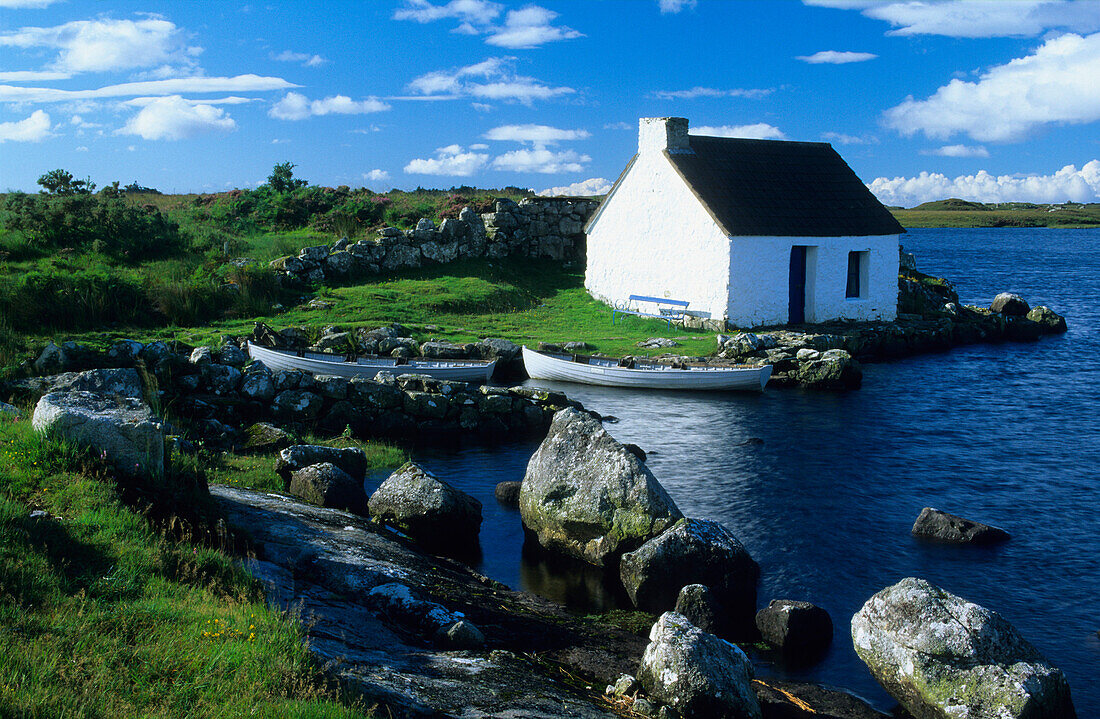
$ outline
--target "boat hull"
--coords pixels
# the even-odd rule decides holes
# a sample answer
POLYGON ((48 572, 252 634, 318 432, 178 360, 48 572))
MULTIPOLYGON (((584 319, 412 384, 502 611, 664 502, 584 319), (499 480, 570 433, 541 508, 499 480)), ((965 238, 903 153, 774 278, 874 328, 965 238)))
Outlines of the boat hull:
POLYGON ((682 369, 659 365, 643 369, 619 367, 612 361, 601 361, 596 364, 579 363, 563 356, 549 355, 522 347, 523 358, 527 374, 534 379, 561 381, 604 386, 649 389, 724 391, 729 390, 762 391, 771 375, 772 366, 748 367, 692 367, 682 369))
POLYGON ((356 362, 348 362, 337 356, 328 357, 319 353, 308 353, 300 358, 295 352, 282 351, 256 345, 248 342, 248 354, 255 360, 260 361, 271 370, 301 370, 317 375, 372 378, 379 372, 390 372, 395 375, 408 374, 419 374, 442 380, 488 383, 497 361, 409 359, 406 364, 397 364, 396 360, 381 358, 360 359, 356 362))

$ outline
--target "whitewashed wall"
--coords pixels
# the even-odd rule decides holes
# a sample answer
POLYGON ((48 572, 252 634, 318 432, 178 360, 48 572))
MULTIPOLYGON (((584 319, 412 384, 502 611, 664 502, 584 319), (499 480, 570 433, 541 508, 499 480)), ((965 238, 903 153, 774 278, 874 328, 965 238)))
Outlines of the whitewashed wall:
POLYGON ((706 312, 717 319, 725 316, 728 298, 729 238, 722 233, 663 153, 659 151, 641 151, 611 197, 607 198, 589 225, 585 287, 594 297, 610 304, 626 300, 629 295, 636 294, 684 300, 690 303, 689 309, 706 312))
POLYGON ((801 245, 811 248, 807 253, 806 322, 820 322, 831 319, 872 320, 890 321, 896 318, 898 287, 898 235, 861 237, 736 237, 730 238, 729 288, 728 317, 731 324, 742 327, 787 323, 789 316, 789 267, 791 247, 801 245), (869 251, 868 284, 864 298, 845 298, 849 251, 869 251))

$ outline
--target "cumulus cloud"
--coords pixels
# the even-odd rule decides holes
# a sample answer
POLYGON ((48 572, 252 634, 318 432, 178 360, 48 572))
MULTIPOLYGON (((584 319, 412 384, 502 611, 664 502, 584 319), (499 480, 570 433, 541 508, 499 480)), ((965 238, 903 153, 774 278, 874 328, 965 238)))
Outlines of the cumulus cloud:
POLYGON ((940 173, 922 172, 916 177, 875 178, 868 186, 881 202, 891 205, 912 206, 923 202, 952 197, 981 202, 1002 202, 1023 201, 1049 203, 1066 201, 1095 202, 1100 199, 1100 160, 1093 159, 1078 170, 1075 165, 1068 165, 1050 175, 1009 175, 995 176, 983 170, 975 174, 958 176, 952 179, 940 173))
POLYGON ((535 172, 545 174, 553 174, 584 171, 585 164, 591 161, 591 157, 571 150, 557 152, 537 147, 533 149, 525 149, 508 152, 495 158, 491 166, 495 169, 517 172, 535 172))
POLYGON ((687 90, 662 90, 653 92, 652 96, 658 99, 695 99, 701 97, 738 97, 755 99, 771 94, 775 90, 771 88, 754 88, 746 89, 742 88, 722 89, 703 87, 695 87, 687 90))
POLYGON ((787 135, 775 127, 765 123, 756 123, 747 125, 733 126, 701 126, 689 129, 689 134, 706 136, 754 139, 785 139, 787 135))
POLYGON ((866 52, 838 51, 829 50, 827 51, 821 51, 808 56, 796 56, 796 59, 812 64, 845 64, 869 61, 878 57, 878 55, 866 52))
POLYGON ((360 101, 354 101, 349 97, 341 95, 327 97, 321 100, 310 101, 306 96, 296 92, 289 92, 269 109, 269 116, 280 120, 302 120, 312 116, 321 116, 331 114, 363 114, 389 110, 391 106, 375 98, 370 98, 360 101))
POLYGON ((193 66, 195 56, 201 52, 201 48, 187 46, 182 33, 173 23, 158 17, 149 17, 141 20, 124 20, 104 19, 75 21, 53 27, 23 27, 18 30, 0 34, 0 46, 28 49, 46 48, 60 51, 47 69, 72 73, 129 70, 167 65, 193 66))
POLYGON ((604 178, 590 178, 568 185, 548 188, 535 193, 540 196, 596 196, 603 195, 610 191, 612 183, 604 178))
POLYGON ((495 46, 518 49, 534 48, 547 43, 577 38, 584 35, 572 28, 553 24, 559 14, 537 5, 528 5, 517 10, 508 11, 502 24, 496 22, 504 8, 500 4, 483 0, 454 0, 437 6, 426 0, 406 0, 405 6, 394 12, 394 19, 426 23, 447 19, 459 21, 453 32, 470 35, 486 35, 485 43, 495 46))
POLYGON ((662 14, 673 14, 678 13, 687 8, 694 8, 697 4, 697 0, 658 0, 659 9, 662 14))
POLYGON ((287 50, 277 54, 272 54, 272 59, 277 61, 299 63, 306 67, 317 67, 323 65, 329 61, 320 55, 305 53, 298 53, 287 50))
POLYGON ((542 145, 560 142, 584 139, 590 137, 590 133, 583 129, 573 130, 555 128, 547 125, 529 124, 522 125, 506 125, 493 128, 484 134, 485 139, 499 141, 529 142, 542 145))
POLYGON ((448 100, 468 98, 514 102, 530 105, 536 100, 543 100, 574 93, 575 89, 567 87, 551 87, 533 78, 517 75, 512 67, 515 57, 496 57, 472 65, 446 70, 434 71, 417 77, 408 84, 409 91, 416 94, 411 98, 393 98, 398 99, 437 99, 448 100))
POLYGON ((970 146, 959 144, 953 145, 946 145, 936 149, 922 152, 922 154, 950 157, 970 158, 974 157, 983 158, 988 158, 990 155, 987 149, 983 146, 970 146))
POLYGON ((886 34, 908 36, 926 34, 970 38, 1005 37, 1011 36, 1026 37, 1038 36, 1050 30, 1081 32, 1094 32, 1100 29, 1100 4, 1093 2, 1082 2, 1059 0, 1017 0, 1011 3, 1000 0, 951 0, 944 2, 881 2, 877 0, 804 0, 805 4, 847 9, 858 9, 864 16, 888 22, 895 28, 886 34))
POLYGON ((214 92, 252 92, 276 90, 299 87, 281 78, 248 74, 231 77, 192 77, 116 84, 88 90, 63 90, 52 88, 0 85, 0 102, 27 103, 45 103, 95 99, 144 96, 162 96, 214 92))
POLYGON ((1100 76, 1100 32, 1086 37, 1070 34, 1048 40, 1032 54, 993 68, 982 74, 976 83, 954 79, 926 100, 918 100, 911 97, 884 113, 884 123, 907 137, 921 131, 930 138, 945 139, 960 132, 979 142, 1018 141, 1034 128, 1052 123, 1086 123, 1100 119, 1100 84, 1095 79, 1100 76))
POLYGON ((382 182, 390 179, 390 175, 387 171, 380 169, 374 169, 362 174, 363 179, 372 182, 382 182))
POLYGON ((51 128, 51 120, 49 115, 41 110, 36 110, 28 117, 21 121, 7 122, 0 123, 0 142, 8 141, 19 142, 38 142, 49 136, 51 128))
POLYGON ((460 145, 454 144, 437 149, 435 158, 413 159, 404 168, 404 172, 408 174, 420 174, 469 177, 485 166, 489 159, 489 155, 485 153, 465 151, 460 145))
POLYGON ((147 140, 179 140, 211 132, 229 132, 236 128, 236 122, 221 109, 208 104, 196 104, 177 96, 168 96, 155 99, 147 104, 118 131, 119 134, 137 135, 147 140))

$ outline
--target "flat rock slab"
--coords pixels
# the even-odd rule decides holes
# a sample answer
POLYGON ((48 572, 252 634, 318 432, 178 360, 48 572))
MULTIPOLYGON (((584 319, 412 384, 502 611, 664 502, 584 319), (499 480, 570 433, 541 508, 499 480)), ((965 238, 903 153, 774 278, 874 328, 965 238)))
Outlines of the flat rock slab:
POLYGON ((471 571, 459 563, 428 556, 394 534, 350 513, 305 505, 286 496, 213 485, 210 492, 220 500, 230 522, 249 531, 257 545, 257 558, 249 563, 254 574, 268 587, 268 600, 279 607, 302 606, 312 651, 324 662, 334 662, 334 672, 352 688, 388 706, 396 717, 445 716, 478 717, 614 717, 598 689, 590 693, 557 681, 544 663, 567 665, 569 671, 593 677, 600 690, 620 675, 635 671, 646 643, 644 638, 602 626, 585 625, 548 600, 510 590, 471 571), (414 593, 466 618, 486 635, 485 651, 447 651, 413 629, 395 622, 373 608, 367 596, 372 588, 396 582, 408 586, 414 593))
POLYGON ((1005 530, 961 517, 930 507, 924 507, 911 529, 912 535, 925 539, 947 543, 964 544, 993 544, 1009 540, 1010 536, 1005 530))

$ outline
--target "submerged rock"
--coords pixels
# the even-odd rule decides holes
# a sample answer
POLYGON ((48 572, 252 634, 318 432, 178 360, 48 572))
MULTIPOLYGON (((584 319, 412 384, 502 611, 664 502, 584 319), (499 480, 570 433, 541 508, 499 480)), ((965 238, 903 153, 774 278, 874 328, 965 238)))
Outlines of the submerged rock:
POLYGON ((914 536, 939 541, 953 543, 990 544, 1008 540, 1010 536, 1005 530, 992 526, 973 521, 930 507, 924 507, 913 526, 911 532, 914 536))
POLYGON ((908 578, 875 594, 853 617, 851 626, 854 649, 883 687, 918 719, 1071 719, 1076 716, 1065 675, 1054 667, 999 614, 947 592, 922 579, 908 578))
POLYGON ((833 625, 829 614, 823 609, 809 602, 779 599, 770 601, 768 606, 756 614, 755 622, 763 640, 774 647, 781 650, 786 657, 796 660, 811 660, 819 657, 830 644, 833 636, 833 625))
POLYGON ((752 687, 753 667, 746 655, 739 648, 694 626, 684 617, 673 612, 665 612, 650 630, 650 642, 645 651, 638 672, 638 679, 649 697, 669 706, 681 716, 701 719, 735 717, 742 719, 761 719, 761 710, 752 687))
POLYGON ((569 408, 556 412, 548 434, 529 462, 520 495, 520 510, 524 526, 537 537, 543 547, 601 566, 662 532, 682 516, 676 505, 642 461, 607 433, 598 420, 583 412, 569 408))

